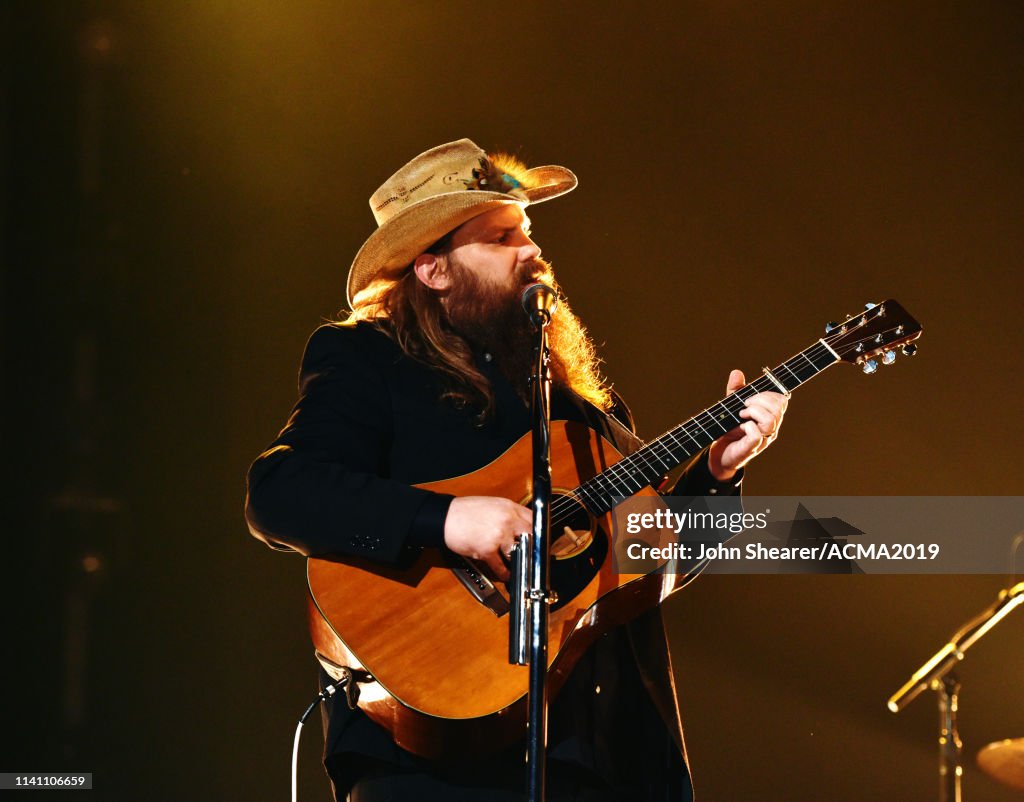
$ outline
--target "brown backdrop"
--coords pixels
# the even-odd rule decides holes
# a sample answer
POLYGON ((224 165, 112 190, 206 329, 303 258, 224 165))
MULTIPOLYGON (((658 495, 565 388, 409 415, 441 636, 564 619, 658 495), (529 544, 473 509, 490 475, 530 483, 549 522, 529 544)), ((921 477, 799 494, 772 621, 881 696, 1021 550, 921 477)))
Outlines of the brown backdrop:
MULTIPOLYGON (((920 354, 872 377, 838 367, 795 397, 781 440, 749 470, 749 494, 1011 495, 1020 492, 1020 335, 1024 17, 1016 2, 729 2, 548 4, 273 2, 140 3, 110 2, 6 3, 4 250, 5 450, 17 476, 7 508, 18 602, 8 607, 18 681, 3 693, 17 743, 3 771, 93 770, 104 799, 268 799, 285 795, 293 723, 314 692, 314 669, 302 619, 303 563, 251 541, 241 519, 244 470, 287 417, 305 336, 341 307, 347 262, 373 227, 366 198, 393 169, 422 149, 463 135, 536 163, 565 163, 581 176, 578 192, 532 212, 536 235, 578 311, 602 343, 608 370, 650 437, 720 397, 729 368, 774 364, 818 337, 823 323, 886 297, 898 297, 926 326, 920 354)), ((828 577, 707 577, 667 604, 698 788, 704 800, 934 799, 934 702, 926 696, 897 718, 883 701, 964 620, 990 602, 1007 577, 828 577)), ((969 755, 996 738, 1024 736, 1020 614, 980 643, 963 667, 962 732, 969 755)), ((326 799, 314 725, 303 745, 302 799, 326 799)), ((1013 797, 968 767, 967 799, 1013 797)))

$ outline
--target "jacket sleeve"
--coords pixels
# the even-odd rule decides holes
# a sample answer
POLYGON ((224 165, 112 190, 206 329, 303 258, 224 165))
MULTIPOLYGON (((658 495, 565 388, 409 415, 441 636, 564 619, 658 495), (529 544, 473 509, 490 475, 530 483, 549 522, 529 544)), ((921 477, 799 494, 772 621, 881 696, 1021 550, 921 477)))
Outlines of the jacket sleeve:
POLYGON ((417 531, 442 526, 450 499, 388 478, 388 456, 392 434, 391 407, 386 374, 389 341, 376 331, 363 327, 323 326, 313 333, 306 348, 300 372, 299 398, 283 431, 249 469, 245 512, 251 533, 274 548, 294 550, 308 556, 339 553, 366 557, 381 562, 397 562, 407 542, 420 543, 436 540, 436 532, 417 531))
POLYGON ((690 462, 674 485, 670 482, 662 486, 661 491, 663 495, 682 497, 713 496, 739 496, 742 491, 742 483, 744 472, 742 467, 729 481, 718 481, 711 473, 708 464, 708 450, 704 449, 690 462))

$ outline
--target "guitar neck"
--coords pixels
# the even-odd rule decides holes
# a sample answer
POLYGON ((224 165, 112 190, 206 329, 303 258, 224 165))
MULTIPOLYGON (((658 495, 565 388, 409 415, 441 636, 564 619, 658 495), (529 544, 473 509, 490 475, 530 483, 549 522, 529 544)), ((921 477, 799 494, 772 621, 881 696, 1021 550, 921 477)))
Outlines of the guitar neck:
POLYGON ((688 420, 671 429, 629 456, 580 485, 575 493, 594 515, 607 513, 621 500, 654 483, 678 465, 693 457, 721 436, 745 421, 738 414, 745 406, 745 400, 760 392, 769 391, 790 393, 838 361, 840 357, 823 339, 819 341, 688 420))

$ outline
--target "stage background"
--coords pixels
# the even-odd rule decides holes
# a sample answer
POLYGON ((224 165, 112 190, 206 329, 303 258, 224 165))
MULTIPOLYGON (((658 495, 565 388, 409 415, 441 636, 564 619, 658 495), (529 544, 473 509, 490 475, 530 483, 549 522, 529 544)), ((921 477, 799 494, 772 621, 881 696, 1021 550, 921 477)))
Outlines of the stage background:
MULTIPOLYGON (((729 368, 755 373, 813 342, 826 322, 888 297, 898 298, 926 327, 919 354, 869 377, 845 365, 827 373, 794 397, 781 439, 748 470, 749 494, 1020 494, 1022 223, 1024 14, 1018 2, 741 2, 505 4, 224 0, 160 4, 112 1, 3 3, 3 429, 9 477, 5 505, 8 651, 16 678, 4 687, 5 771, 94 771, 97 799, 238 800, 285 798, 293 724, 315 692, 314 660, 305 634, 303 559, 271 552, 248 535, 242 517, 245 469, 287 419, 305 337, 343 306, 346 267, 373 226, 366 199, 393 170, 422 149, 463 136, 538 163, 564 163, 580 175, 578 192, 531 211, 535 234, 574 305, 602 346, 609 373, 650 437, 721 397, 729 368)), ((700 800, 935 799, 936 715, 930 695, 894 717, 883 702, 961 623, 992 601, 1008 577, 736 577, 706 577, 666 603, 700 800)), ((994 739, 1024 736, 1023 616, 1017 614, 973 650, 961 673, 966 799, 1014 799, 972 766, 976 750, 994 739)), ((316 723, 304 735, 300 799, 327 800, 316 723)))

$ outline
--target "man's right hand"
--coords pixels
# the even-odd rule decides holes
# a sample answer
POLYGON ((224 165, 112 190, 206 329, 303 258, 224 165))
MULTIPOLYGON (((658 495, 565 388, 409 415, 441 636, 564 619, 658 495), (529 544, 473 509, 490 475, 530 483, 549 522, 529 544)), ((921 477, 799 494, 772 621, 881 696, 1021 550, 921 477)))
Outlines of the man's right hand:
POLYGON ((484 496, 455 497, 450 504, 445 522, 444 533, 445 545, 453 552, 484 563, 497 580, 505 581, 510 577, 506 560, 517 540, 520 533, 533 531, 532 510, 505 498, 484 496))

